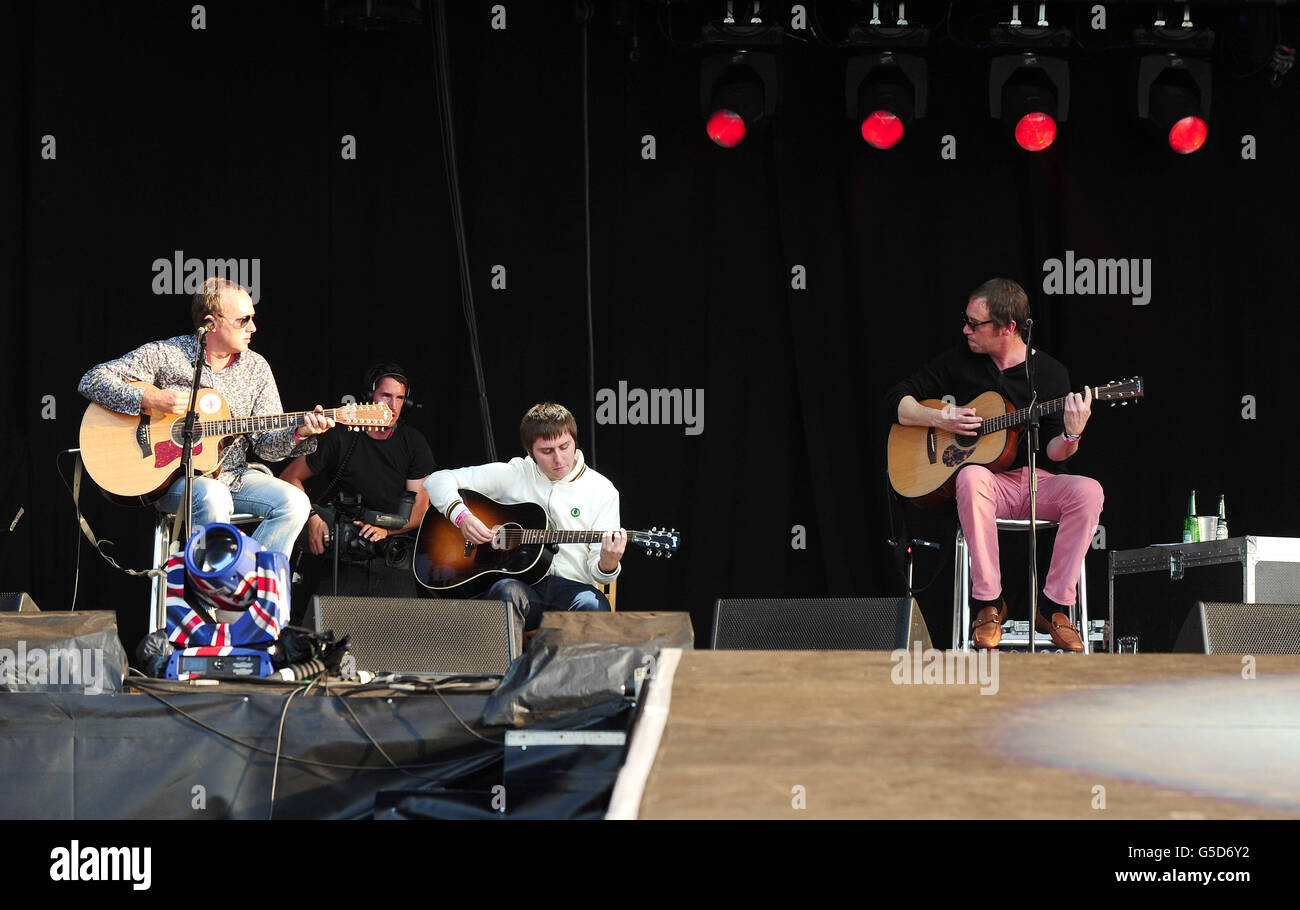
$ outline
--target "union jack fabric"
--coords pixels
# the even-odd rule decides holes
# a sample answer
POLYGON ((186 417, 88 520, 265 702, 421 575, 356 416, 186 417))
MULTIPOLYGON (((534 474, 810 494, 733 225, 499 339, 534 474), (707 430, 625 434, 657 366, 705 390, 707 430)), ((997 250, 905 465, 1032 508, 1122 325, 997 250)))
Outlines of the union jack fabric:
POLYGON ((288 623, 290 606, 287 582, 289 571, 287 556, 279 552, 263 551, 256 553, 256 570, 244 578, 233 592, 186 575, 184 555, 178 552, 169 559, 166 566, 167 588, 166 604, 168 640, 177 648, 209 647, 218 648, 255 646, 277 641, 282 627, 288 623), (191 607, 191 597, 214 609, 243 611, 241 618, 233 623, 209 624, 191 607))

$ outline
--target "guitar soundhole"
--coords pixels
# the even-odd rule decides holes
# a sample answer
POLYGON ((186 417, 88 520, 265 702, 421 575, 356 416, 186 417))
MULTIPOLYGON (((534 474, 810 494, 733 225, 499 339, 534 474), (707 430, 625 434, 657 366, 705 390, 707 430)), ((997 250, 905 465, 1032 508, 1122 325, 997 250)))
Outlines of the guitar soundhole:
POLYGON ((519 523, 511 522, 502 525, 494 534, 494 538, 491 544, 492 549, 500 551, 508 551, 520 547, 523 528, 519 523))
POLYGON ((972 440, 972 447, 962 447, 959 445, 951 445, 945 448, 942 459, 945 466, 952 467, 959 465, 969 458, 973 450, 973 444, 977 437, 964 437, 972 440))
POLYGON ((522 524, 510 522, 502 525, 494 535, 493 541, 488 545, 483 545, 476 548, 475 563, 481 569, 520 572, 526 569, 537 560, 542 544, 521 544, 522 524))

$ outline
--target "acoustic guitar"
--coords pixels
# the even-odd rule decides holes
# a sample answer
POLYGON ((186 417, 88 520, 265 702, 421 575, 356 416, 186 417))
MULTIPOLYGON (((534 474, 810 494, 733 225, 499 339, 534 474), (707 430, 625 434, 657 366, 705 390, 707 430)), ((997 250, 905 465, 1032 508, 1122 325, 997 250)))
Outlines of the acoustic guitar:
MULTIPOLYGON (((83 416, 80 431, 81 456, 89 475, 110 498, 129 503, 148 504, 159 498, 182 470, 182 438, 185 416, 146 410, 137 415, 122 414, 92 403, 83 416)), ((259 433, 303 425, 308 411, 232 419, 226 400, 215 390, 201 387, 197 396, 193 463, 196 476, 216 473, 233 436, 249 433, 259 433)), ((392 422, 392 412, 386 404, 347 405, 319 412, 356 431, 388 427, 392 422)), ((139 381, 128 384, 149 391, 155 387, 139 381)))
MULTIPOLYGON (((546 509, 534 503, 503 504, 472 490, 459 490, 458 496, 487 527, 496 529, 491 544, 475 545, 466 541, 458 528, 433 508, 427 511, 418 533, 412 566, 417 582, 440 596, 470 598, 481 594, 499 580, 513 578, 530 585, 539 582, 546 575, 553 557, 553 545, 600 543, 604 531, 551 529, 546 509)), ((681 542, 677 531, 654 529, 650 531, 627 531, 629 542, 645 548, 654 555, 670 558, 681 542)))
MULTIPOLYGON (((995 472, 1005 471, 1014 461, 1020 437, 1029 413, 1027 408, 1016 410, 999 392, 987 391, 966 405, 975 409, 982 422, 976 434, 963 437, 935 427, 894 425, 889 435, 887 459, 890 483, 899 495, 922 506, 934 505, 954 496, 956 473, 969 464, 982 465, 995 472)), ((1094 402, 1124 403, 1144 396, 1143 379, 1137 377, 1092 388, 1094 402)), ((1050 414, 1064 409, 1066 396, 1039 404, 1040 414, 1050 414)), ((930 398, 920 404, 940 410, 948 403, 930 398)))

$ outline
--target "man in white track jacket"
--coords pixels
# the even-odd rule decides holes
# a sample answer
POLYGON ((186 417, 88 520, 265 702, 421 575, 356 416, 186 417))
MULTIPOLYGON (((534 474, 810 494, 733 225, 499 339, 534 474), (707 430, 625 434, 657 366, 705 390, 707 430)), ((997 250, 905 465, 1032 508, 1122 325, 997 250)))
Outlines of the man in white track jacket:
POLYGON ((596 585, 610 583, 619 575, 628 537, 620 525, 619 494, 611 482, 586 464, 581 451, 576 448, 577 424, 569 409, 555 403, 540 403, 526 413, 520 425, 521 441, 528 456, 498 463, 435 472, 423 482, 431 504, 458 527, 467 542, 490 545, 494 531, 482 523, 459 498, 459 489, 470 489, 505 503, 533 502, 547 510, 552 528, 564 530, 604 530, 600 544, 559 544, 546 577, 531 587, 515 579, 498 580, 483 596, 504 601, 514 610, 516 635, 539 626, 544 610, 610 610, 609 602, 596 585))

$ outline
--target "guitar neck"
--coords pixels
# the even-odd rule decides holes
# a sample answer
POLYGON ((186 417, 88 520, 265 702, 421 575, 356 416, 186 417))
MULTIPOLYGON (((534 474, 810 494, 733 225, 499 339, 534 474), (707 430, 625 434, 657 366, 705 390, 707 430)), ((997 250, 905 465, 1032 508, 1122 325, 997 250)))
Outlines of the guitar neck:
POLYGON ((318 413, 325 417, 336 418, 336 409, 328 409, 321 412, 298 412, 275 415, 254 416, 212 421, 200 421, 197 425, 197 432, 201 437, 220 436, 229 436, 265 432, 304 425, 306 413, 318 413))
MULTIPOLYGON (((1029 415, 1029 408, 1022 408, 1002 415, 984 420, 981 426, 980 433, 982 435, 1003 430, 1026 421, 1029 415)), ((1040 402, 1038 407, 1041 414, 1052 414, 1063 409, 1068 395, 1045 402, 1040 402)), ((1095 398, 1098 390, 1093 389, 1095 398)))
POLYGON ((540 529, 520 529, 520 544, 579 543, 600 543, 605 532, 601 531, 568 530, 554 529, 546 530, 540 529))

